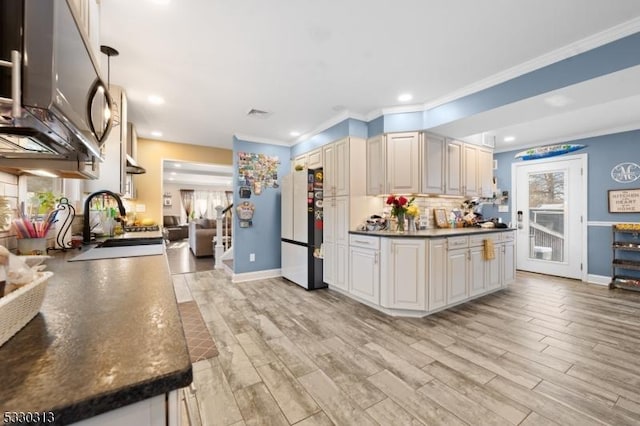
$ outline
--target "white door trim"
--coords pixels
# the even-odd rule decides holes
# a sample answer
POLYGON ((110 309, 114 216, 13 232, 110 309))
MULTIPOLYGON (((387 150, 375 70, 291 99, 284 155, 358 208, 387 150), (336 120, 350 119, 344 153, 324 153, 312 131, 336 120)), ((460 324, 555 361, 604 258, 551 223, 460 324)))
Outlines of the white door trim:
POLYGON ((517 213, 515 208, 515 204, 517 199, 517 167, 539 164, 550 163, 557 161, 574 160, 580 160, 582 172, 582 204, 579 209, 584 212, 580 228, 582 233, 582 264, 581 279, 584 283, 588 281, 588 212, 588 153, 580 153, 582 154, 567 155, 552 157, 542 159, 523 161, 516 161, 511 164, 511 202, 512 224, 517 227, 517 213))

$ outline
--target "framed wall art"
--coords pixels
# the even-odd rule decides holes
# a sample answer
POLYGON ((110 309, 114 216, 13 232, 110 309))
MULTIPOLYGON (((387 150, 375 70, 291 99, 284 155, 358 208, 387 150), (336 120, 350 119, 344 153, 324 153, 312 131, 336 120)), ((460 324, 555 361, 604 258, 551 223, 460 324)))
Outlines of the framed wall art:
POLYGON ((640 189, 627 189, 623 190, 608 190, 608 207, 609 213, 636 213, 640 212, 640 189))

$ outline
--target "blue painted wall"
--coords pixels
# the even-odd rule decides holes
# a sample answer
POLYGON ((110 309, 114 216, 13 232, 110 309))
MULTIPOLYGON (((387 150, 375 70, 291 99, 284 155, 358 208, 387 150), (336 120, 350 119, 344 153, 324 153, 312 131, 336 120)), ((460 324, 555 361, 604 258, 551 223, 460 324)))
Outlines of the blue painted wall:
MULTIPOLYGON (((587 147, 575 153, 588 153, 588 200, 587 221, 608 222, 640 222, 640 214, 618 213, 608 213, 608 189, 623 189, 640 188, 640 180, 632 183, 616 183, 611 176, 611 169, 617 164, 630 161, 640 163, 640 130, 631 131, 577 140, 569 142, 583 144, 587 147)), ((588 273, 598 275, 609 276, 611 272, 611 229, 607 226, 588 226, 588 273)), ((521 150, 498 153, 493 156, 498 162, 498 169, 494 171, 498 188, 511 192, 511 163, 522 161, 514 158, 515 154, 521 150)), ((496 208, 489 206, 483 207, 483 214, 487 217, 501 217, 505 223, 511 222, 512 218, 513 201, 510 197, 509 201, 510 213, 498 213, 496 208)))
POLYGON ((281 268, 280 246, 281 226, 280 222, 281 212, 281 193, 280 188, 264 188, 261 194, 257 196, 253 194, 250 199, 240 199, 238 193, 238 152, 247 152, 279 157, 280 162, 278 173, 278 184, 280 185, 282 176, 290 173, 290 147, 245 141, 233 138, 234 193, 234 206, 238 206, 242 201, 249 201, 255 204, 255 210, 253 220, 253 227, 240 229, 237 216, 234 212, 233 232, 234 238, 234 274, 276 269, 281 268), (249 262, 249 253, 255 253, 255 262, 249 262))

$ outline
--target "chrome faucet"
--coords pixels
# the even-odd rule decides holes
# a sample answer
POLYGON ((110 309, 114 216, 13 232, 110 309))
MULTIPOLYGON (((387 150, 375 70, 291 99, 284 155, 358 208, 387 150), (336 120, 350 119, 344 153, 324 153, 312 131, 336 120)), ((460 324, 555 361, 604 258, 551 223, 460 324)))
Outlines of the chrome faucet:
POLYGON ((83 243, 88 245, 91 241, 91 231, 89 214, 90 212, 90 203, 92 199, 96 196, 103 195, 108 195, 116 200, 121 217, 126 217, 126 211, 122 202, 120 196, 113 192, 108 190, 100 190, 102 191, 97 191, 89 195, 86 199, 84 203, 83 220, 83 243))

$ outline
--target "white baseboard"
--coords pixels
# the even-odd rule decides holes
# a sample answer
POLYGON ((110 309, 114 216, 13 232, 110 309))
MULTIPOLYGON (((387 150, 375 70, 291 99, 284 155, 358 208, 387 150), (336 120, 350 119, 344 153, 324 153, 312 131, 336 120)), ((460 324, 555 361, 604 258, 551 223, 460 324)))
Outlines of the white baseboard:
POLYGON ((608 286, 611 281, 611 277, 609 276, 603 276, 591 274, 587 274, 587 282, 593 284, 608 286))
POLYGON ((234 283, 264 279, 273 278, 283 276, 280 268, 277 269, 266 270, 243 273, 233 274, 231 281, 234 283))

